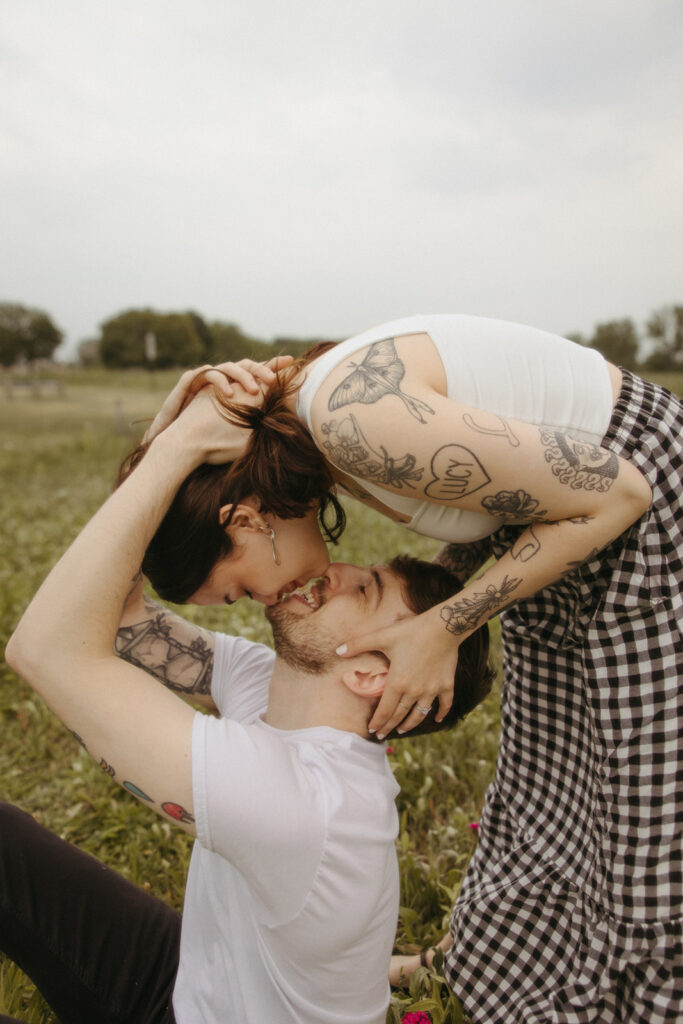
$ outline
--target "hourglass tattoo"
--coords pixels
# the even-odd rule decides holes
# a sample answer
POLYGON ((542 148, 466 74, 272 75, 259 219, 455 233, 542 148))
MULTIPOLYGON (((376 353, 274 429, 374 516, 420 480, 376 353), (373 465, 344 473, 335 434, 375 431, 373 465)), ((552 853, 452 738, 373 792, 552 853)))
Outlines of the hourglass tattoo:
POLYGON ((423 469, 416 466, 416 457, 410 453, 397 457, 392 457, 382 445, 379 452, 373 450, 364 435, 356 418, 351 414, 338 424, 336 420, 321 424, 321 432, 326 438, 323 445, 333 463, 348 474, 362 477, 378 484, 388 485, 401 490, 404 486, 414 489, 414 483, 422 479, 423 469))
POLYGON ((123 659, 150 672, 170 689, 177 693, 187 696, 210 693, 213 667, 213 649, 201 636, 193 635, 191 639, 183 634, 182 627, 174 624, 172 617, 166 615, 163 607, 145 598, 145 604, 150 616, 132 625, 119 628, 115 643, 116 652, 123 659))
POLYGON ((331 394, 328 404, 329 411, 334 411, 346 405, 355 403, 372 404, 387 395, 393 395, 401 400, 411 414, 421 423, 427 422, 423 414, 434 414, 434 410, 423 401, 405 394, 399 386, 405 374, 405 367, 397 355, 393 339, 387 339, 372 344, 361 363, 350 362, 351 372, 331 394))

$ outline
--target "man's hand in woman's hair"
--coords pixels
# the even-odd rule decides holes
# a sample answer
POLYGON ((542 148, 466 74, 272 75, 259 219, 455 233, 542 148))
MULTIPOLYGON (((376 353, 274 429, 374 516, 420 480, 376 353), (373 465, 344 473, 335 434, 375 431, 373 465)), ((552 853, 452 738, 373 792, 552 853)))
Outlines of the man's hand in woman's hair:
POLYGON ((235 398, 236 390, 235 385, 244 389, 248 394, 257 395, 263 387, 272 384, 277 371, 283 369, 291 364, 294 358, 285 354, 262 363, 249 359, 243 359, 237 362, 225 362, 215 366, 205 365, 185 372, 169 394, 144 436, 144 442, 150 441, 173 422, 187 405, 207 384, 211 384, 221 394, 230 399, 235 398))

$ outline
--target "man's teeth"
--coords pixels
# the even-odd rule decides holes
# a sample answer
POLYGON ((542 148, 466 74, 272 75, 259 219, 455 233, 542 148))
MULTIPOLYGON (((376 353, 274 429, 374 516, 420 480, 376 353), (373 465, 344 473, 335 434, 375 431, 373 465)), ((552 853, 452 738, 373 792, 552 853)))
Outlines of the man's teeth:
POLYGON ((296 588, 282 596, 281 600, 285 600, 297 596, 303 599, 312 610, 317 610, 319 606, 319 600, 314 591, 315 585, 321 580, 315 579, 308 582, 305 586, 296 588))

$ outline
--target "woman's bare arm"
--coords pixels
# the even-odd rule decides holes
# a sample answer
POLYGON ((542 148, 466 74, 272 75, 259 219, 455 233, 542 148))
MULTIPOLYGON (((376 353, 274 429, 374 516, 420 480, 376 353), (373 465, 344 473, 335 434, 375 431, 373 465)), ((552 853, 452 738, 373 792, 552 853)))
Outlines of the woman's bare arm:
POLYGON ((393 352, 401 367, 394 377, 400 381, 391 388, 378 384, 376 397, 332 379, 325 382, 314 401, 314 429, 319 442, 335 466, 393 492, 444 506, 490 515, 495 528, 506 523, 527 524, 511 550, 447 602, 416 618, 386 630, 347 641, 345 653, 350 656, 366 649, 382 650, 392 662, 387 687, 370 724, 382 736, 400 723, 402 732, 414 727, 422 717, 417 707, 402 722, 405 705, 428 706, 438 696, 441 718, 450 707, 458 643, 509 604, 529 597, 602 550, 645 512, 651 500, 650 486, 634 465, 599 446, 572 438, 561 431, 512 420, 473 409, 444 396, 421 375, 420 362, 411 354, 403 365, 400 338, 393 352))
POLYGON ((468 543, 448 543, 437 554, 434 561, 450 571, 463 587, 474 575, 492 556, 492 541, 490 536, 479 540, 468 543))

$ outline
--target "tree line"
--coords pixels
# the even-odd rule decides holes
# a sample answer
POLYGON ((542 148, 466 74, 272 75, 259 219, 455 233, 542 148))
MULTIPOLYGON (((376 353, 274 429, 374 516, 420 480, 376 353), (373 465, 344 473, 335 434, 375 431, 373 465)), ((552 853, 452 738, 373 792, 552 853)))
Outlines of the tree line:
MULTIPOLYGON (((132 309, 113 316, 101 324, 99 337, 80 342, 77 360, 84 366, 100 365, 113 368, 143 367, 156 368, 183 367, 245 358, 266 359, 278 352, 287 352, 296 356, 317 341, 330 339, 282 337, 267 341, 246 334, 236 324, 218 321, 206 322, 197 312, 161 312, 150 309, 132 309)), ((566 335, 578 343, 597 349, 610 361, 627 369, 661 371, 683 369, 683 305, 670 305, 654 311, 645 323, 645 334, 640 335, 633 320, 628 318, 597 324, 590 338, 573 332, 566 335), (640 356, 643 341, 647 343, 647 356, 640 356)), ((51 359, 64 338, 47 312, 13 303, 0 303, 0 364, 5 367, 51 359)))

